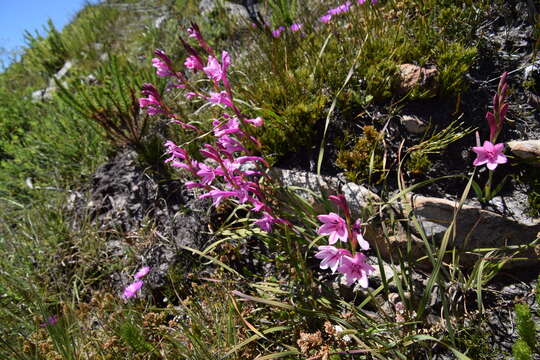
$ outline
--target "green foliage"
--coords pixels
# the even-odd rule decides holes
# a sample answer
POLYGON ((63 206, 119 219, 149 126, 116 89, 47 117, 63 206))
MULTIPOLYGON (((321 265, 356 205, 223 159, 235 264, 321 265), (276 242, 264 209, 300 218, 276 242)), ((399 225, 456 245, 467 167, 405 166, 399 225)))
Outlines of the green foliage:
POLYGON ((276 28, 280 26, 284 26, 288 27, 294 23, 298 17, 298 7, 297 0, 266 0, 267 3, 272 10, 271 15, 272 21, 272 25, 276 28))
POLYGON ((24 36, 29 48, 25 55, 25 60, 46 78, 56 73, 64 64, 68 57, 68 52, 64 41, 61 35, 56 29, 50 18, 45 29, 46 35, 44 36, 38 34, 37 32, 35 36, 26 31, 24 36))
POLYGON ((529 209, 528 211, 530 216, 536 217, 540 216, 540 171, 538 168, 527 166, 527 169, 525 169, 524 174, 520 180, 522 182, 528 186, 528 201, 529 209))
POLYGON ((6 145, 13 141, 17 141, 25 136, 26 132, 31 128, 34 114, 43 112, 38 105, 32 103, 28 97, 21 96, 20 92, 14 92, 4 87, 0 86, 0 160, 4 159, 8 156, 5 152, 6 145))
POLYGON ((439 91, 441 95, 456 95, 462 93, 466 88, 466 84, 465 75, 476 58, 477 52, 475 47, 467 47, 458 43, 448 43, 440 41, 435 50, 437 54, 436 62, 439 69, 438 79, 439 91))
POLYGON ((146 341, 141 329, 137 324, 133 323, 133 319, 126 319, 119 324, 117 331, 118 336, 136 353, 147 353, 153 351, 153 346, 146 341))
POLYGON ((140 96, 139 91, 141 84, 157 80, 149 69, 143 70, 124 60, 112 57, 110 61, 96 70, 96 85, 91 85, 84 83, 73 83, 70 89, 61 86, 60 98, 66 105, 74 108, 80 116, 94 124, 100 126, 113 145, 120 146, 128 145, 141 152, 146 152, 144 139, 148 132, 150 117, 144 112, 140 110, 138 100, 140 96))
POLYGON ((370 64, 365 72, 365 76, 367 85, 366 90, 374 99, 379 100, 390 98, 396 89, 399 83, 399 70, 395 60, 385 59, 373 64, 370 64))
POLYGON ((535 289, 535 299, 537 304, 540 304, 540 273, 537 279, 537 283, 535 289))
POLYGON ((366 180, 372 180, 376 183, 383 180, 385 172, 383 166, 383 157, 384 149, 382 143, 382 135, 372 126, 367 125, 363 127, 363 132, 362 136, 358 138, 352 148, 348 150, 342 150, 338 153, 336 165, 345 170, 345 174, 350 181, 360 183, 366 180))
POLYGON ((414 174, 422 174, 426 172, 430 167, 432 163, 427 154, 418 150, 411 153, 406 165, 408 171, 414 174))
POLYGON ((491 335, 489 332, 482 330, 482 321, 471 321, 468 327, 460 329, 456 332, 456 342, 460 349, 464 349, 470 358, 476 360, 490 360, 500 354, 493 346, 490 340, 491 335))
POLYGON ((515 308, 516 318, 516 326, 518 333, 520 337, 533 351, 536 347, 537 340, 536 337, 536 326, 534 322, 531 317, 529 306, 526 304, 516 304, 515 308))
POLYGON ((102 161, 107 150, 103 143, 103 135, 69 107, 57 102, 55 107, 45 108, 37 106, 28 107, 34 112, 27 113, 30 118, 24 132, 17 133, 4 136, 4 141, 1 146, 4 153, 4 159, 0 161, 0 196, 7 196, 12 199, 28 200, 32 197, 29 182, 35 188, 42 188, 51 187, 60 190, 72 185, 86 175, 102 161))
POLYGON ((512 353, 515 360, 532 360, 533 358, 533 354, 531 349, 525 341, 521 339, 519 339, 512 347, 512 353))
POLYGON ((130 18, 117 7, 104 4, 89 5, 89 4, 77 14, 74 20, 63 29, 62 34, 62 38, 65 44, 70 59, 76 60, 81 64, 93 67, 100 61, 100 56, 116 48, 116 52, 122 49, 123 45, 118 41, 121 39, 119 32, 121 28, 119 25, 121 21, 126 21, 130 18))

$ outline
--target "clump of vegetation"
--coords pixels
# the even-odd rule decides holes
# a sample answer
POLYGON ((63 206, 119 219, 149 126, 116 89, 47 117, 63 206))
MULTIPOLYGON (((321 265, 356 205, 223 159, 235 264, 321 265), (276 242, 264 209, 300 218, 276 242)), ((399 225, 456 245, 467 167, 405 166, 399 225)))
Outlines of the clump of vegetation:
POLYGON ((531 313, 528 304, 515 304, 516 326, 519 337, 512 349, 514 357, 521 360, 527 360, 532 359, 532 354, 536 352, 536 346, 537 342, 536 335, 536 326, 531 317, 531 313))
POLYGON ((410 156, 407 162, 406 166, 408 171, 414 174, 423 174, 429 169, 432 164, 432 162, 429 158, 428 154, 424 152, 420 151, 413 151, 410 156))
POLYGON ((463 124, 458 123, 455 120, 444 129, 432 131, 429 137, 410 147, 407 150, 409 157, 406 163, 406 169, 412 173, 420 174, 425 172, 431 164, 429 157, 430 154, 436 154, 441 152, 450 144, 455 142, 472 133, 474 129, 470 128, 463 128, 463 124))
POLYGON ((371 125, 367 125, 362 128, 363 132, 362 136, 358 138, 352 148, 348 150, 341 150, 337 157, 336 163, 340 168, 344 169, 347 177, 350 181, 360 183, 366 180, 370 182, 378 183, 384 179, 385 171, 383 160, 384 152, 384 147, 382 141, 382 134, 371 125))

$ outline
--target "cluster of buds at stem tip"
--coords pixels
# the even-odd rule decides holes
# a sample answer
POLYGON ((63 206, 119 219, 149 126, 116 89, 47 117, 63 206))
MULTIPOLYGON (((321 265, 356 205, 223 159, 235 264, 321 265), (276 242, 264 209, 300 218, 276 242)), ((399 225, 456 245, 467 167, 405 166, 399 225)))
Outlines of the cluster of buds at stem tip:
MULTIPOLYGON (((155 52, 158 58, 151 60, 159 75, 172 76, 179 80, 181 85, 176 87, 185 90, 184 96, 188 99, 201 99, 212 105, 223 109, 221 115, 212 121, 213 131, 205 136, 211 140, 198 149, 205 161, 198 161, 192 158, 186 150, 171 141, 165 142, 166 152, 169 156, 165 161, 172 166, 188 171, 194 179, 184 184, 190 189, 198 189, 201 193, 200 198, 212 198, 214 206, 218 206, 224 199, 233 200, 249 209, 253 213, 257 213, 261 216, 254 220, 254 224, 269 233, 275 224, 290 224, 274 214, 274 209, 268 205, 265 192, 260 185, 262 178, 270 180, 266 173, 269 165, 264 158, 252 154, 248 149, 253 146, 260 147, 259 141, 252 135, 253 128, 261 126, 265 123, 261 117, 251 118, 244 115, 234 103, 233 94, 228 78, 228 73, 231 60, 228 52, 222 51, 220 59, 204 39, 195 23, 188 30, 189 37, 196 39, 201 50, 196 49, 185 40, 181 40, 189 56, 184 63, 187 71, 202 72, 211 83, 211 90, 205 90, 193 87, 186 79, 182 72, 172 71, 172 62, 162 50, 155 52)), ((161 112, 171 117, 168 109, 153 86, 145 84, 142 93, 148 97, 140 100, 141 106, 147 108, 150 115, 161 112)))
POLYGON ((368 277, 375 269, 366 262, 366 256, 358 250, 358 246, 362 250, 369 250, 369 244, 363 237, 361 229, 361 223, 360 218, 353 222, 351 216, 350 211, 344 196, 340 194, 336 196, 330 196, 329 199, 344 212, 345 220, 337 214, 332 212, 326 215, 319 215, 318 218, 323 224, 317 231, 318 235, 329 235, 329 245, 319 246, 315 257, 321 260, 320 269, 326 269, 330 268, 333 273, 337 271, 345 276, 345 281, 347 285, 351 285, 358 281, 361 286, 365 288, 368 286, 368 277), (348 248, 339 248, 333 245, 339 242, 347 244, 348 248))
POLYGON ((508 87, 506 80, 508 74, 506 72, 502 74, 499 82, 497 92, 493 98, 493 112, 488 111, 486 115, 486 119, 488 123, 490 131, 490 142, 494 144, 502 128, 503 123, 508 109, 508 105, 505 101, 508 87))

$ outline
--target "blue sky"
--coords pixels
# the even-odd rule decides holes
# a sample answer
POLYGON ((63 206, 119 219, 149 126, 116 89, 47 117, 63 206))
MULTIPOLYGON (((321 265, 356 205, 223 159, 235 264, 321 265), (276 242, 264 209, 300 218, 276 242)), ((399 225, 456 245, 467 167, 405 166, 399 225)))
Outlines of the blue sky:
MULTIPOLYGON (((10 51, 25 45, 23 34, 25 30, 29 30, 33 34, 36 29, 42 34, 44 33, 43 28, 49 18, 59 30, 69 22, 79 10, 80 10, 88 0, 0 0, 0 48, 10 51)), ((5 62, 7 59, 4 54, 0 54, 0 59, 5 62)), ((91 3, 95 3, 98 1, 94 0, 91 3)))

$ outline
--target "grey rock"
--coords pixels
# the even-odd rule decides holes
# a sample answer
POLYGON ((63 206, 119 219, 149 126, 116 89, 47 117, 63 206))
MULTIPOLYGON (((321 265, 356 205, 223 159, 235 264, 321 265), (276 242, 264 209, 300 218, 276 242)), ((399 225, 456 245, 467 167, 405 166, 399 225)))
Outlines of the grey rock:
MULTIPOLYGON (((249 13, 246 8, 242 5, 227 1, 223 1, 223 6, 226 11, 231 18, 237 21, 242 22, 251 22, 249 13)), ((216 9, 219 5, 219 0, 202 0, 199 4, 199 8, 202 14, 206 14, 216 9)))
POLYGON ((427 124, 416 116, 407 115, 403 115, 400 120, 402 125, 406 128, 407 131, 413 134, 423 134, 427 129, 427 124))
MULTIPOLYGON (((534 219, 526 223, 472 205, 463 205, 461 209, 456 216, 456 224, 448 244, 462 250, 469 250, 481 248, 498 248, 515 245, 527 245, 537 238, 540 228, 540 219, 534 219)), ((441 242, 453 219, 454 213, 458 207, 458 203, 450 200, 432 197, 409 195, 406 201, 401 204, 406 218, 414 214, 419 221, 427 238, 432 239, 437 243, 441 242)), ((528 248, 519 257, 525 257, 529 261, 512 262, 508 264, 524 266, 532 263, 537 264, 540 259, 533 249, 528 248)), ((470 256, 470 260, 466 255, 463 259, 464 263, 473 262, 478 258, 470 256)), ((413 231, 419 231, 413 227, 413 231)))
POLYGON ((513 154, 520 158, 525 160, 537 167, 540 166, 540 140, 523 140, 519 141, 512 141, 508 142, 508 145, 513 154))
POLYGON ((44 100, 45 89, 38 89, 40 90, 33 91, 31 95, 32 101, 33 103, 39 102, 44 100))
POLYGON ((154 20, 154 21, 153 25, 156 29, 161 27, 161 26, 167 18, 167 16, 165 15, 163 15, 154 20))
POLYGON ((67 61, 66 61, 62 68, 54 75, 55 78, 59 80, 66 76, 70 70, 74 65, 74 62, 69 60, 67 61))
POLYGON ((361 214, 362 210, 371 206, 375 203, 380 203, 381 201, 380 197, 365 187, 351 182, 348 182, 340 187, 338 193, 342 193, 345 197, 350 208, 352 214, 357 216, 361 214))
MULTIPOLYGON (((144 247, 144 253, 137 254, 141 263, 152 267, 152 271, 147 282, 149 287, 157 287, 164 283, 169 268, 176 265, 187 268, 200 258, 184 248, 200 250, 204 248, 209 238, 207 225, 210 221, 208 201, 196 199, 185 190, 179 180, 159 181, 148 175, 138 166, 136 153, 125 149, 95 171, 90 188, 86 193, 74 193, 68 198, 66 209, 76 214, 72 226, 77 227, 90 220, 104 233, 119 233, 138 234, 142 228, 151 223, 153 236, 149 236, 150 241, 144 247)), ((113 238, 107 242, 108 254, 119 257, 126 257, 129 248, 124 240, 113 238)), ((124 286, 130 281, 127 277, 114 283, 119 288, 124 286)))

